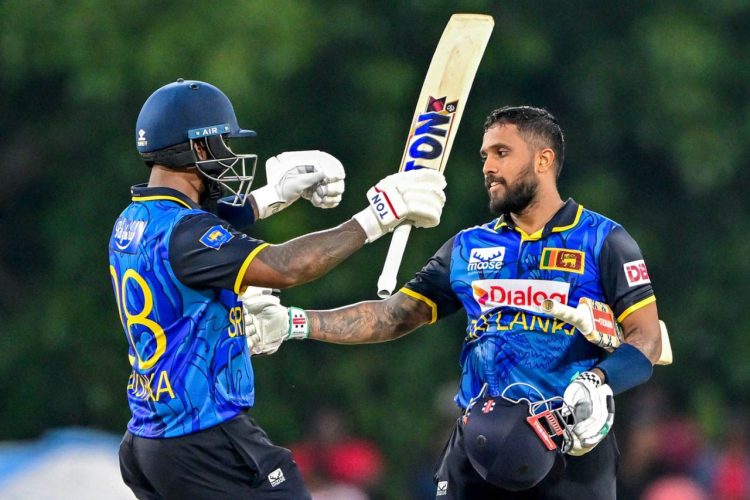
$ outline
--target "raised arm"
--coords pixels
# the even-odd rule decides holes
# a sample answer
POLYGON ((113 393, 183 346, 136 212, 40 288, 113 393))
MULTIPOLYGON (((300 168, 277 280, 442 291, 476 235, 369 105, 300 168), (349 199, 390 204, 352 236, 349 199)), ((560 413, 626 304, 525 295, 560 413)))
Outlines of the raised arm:
POLYGON ((397 173, 387 177, 367 192, 369 206, 348 221, 335 228, 302 236, 281 244, 258 247, 256 254, 248 256, 242 279, 242 286, 256 286, 276 288, 286 288, 306 283, 322 276, 368 242, 372 242, 391 231, 400 223, 407 221, 418 227, 432 227, 438 224, 445 199, 445 180, 441 173, 428 169, 423 169, 397 173))

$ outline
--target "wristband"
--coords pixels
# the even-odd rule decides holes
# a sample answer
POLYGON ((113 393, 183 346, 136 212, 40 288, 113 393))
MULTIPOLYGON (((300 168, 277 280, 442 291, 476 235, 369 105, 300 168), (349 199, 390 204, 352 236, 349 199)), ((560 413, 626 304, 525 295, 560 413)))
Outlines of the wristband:
POLYGON ((304 310, 296 307, 289 307, 289 329, 290 327, 288 338, 291 339, 306 339, 309 334, 309 326, 307 314, 304 310))
POLYGON ((217 215, 231 224, 231 225, 240 230, 249 226, 255 222, 255 214, 251 203, 249 197, 245 198, 242 205, 233 204, 235 197, 230 196, 219 199, 217 205, 217 215))
POLYGON ((611 354, 604 360, 595 366, 605 374, 606 382, 612 389, 615 396, 627 390, 646 382, 651 377, 653 370, 653 366, 650 360, 637 348, 627 343, 623 343, 611 354))

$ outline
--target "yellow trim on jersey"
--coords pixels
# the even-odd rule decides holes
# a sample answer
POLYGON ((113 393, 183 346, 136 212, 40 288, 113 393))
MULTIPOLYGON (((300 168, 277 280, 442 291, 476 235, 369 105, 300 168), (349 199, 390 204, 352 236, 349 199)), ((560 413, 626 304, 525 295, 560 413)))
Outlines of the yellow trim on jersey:
POLYGON ((578 224, 584 208, 583 205, 579 205, 576 215, 573 222, 566 226, 554 227, 550 232, 560 232, 565 231, 574 227, 578 224))
POLYGON ((160 200, 164 200, 173 201, 179 203, 187 208, 192 209, 192 207, 183 200, 176 197, 163 195, 156 195, 154 196, 133 196, 131 201, 138 202, 153 201, 160 200))
MULTIPOLYGON (((579 205, 576 214, 572 223, 564 226, 553 227, 549 232, 563 232, 576 226, 579 222, 584 209, 583 205, 579 205)), ((514 229, 521 234, 521 242, 539 240, 541 237, 545 227, 543 227, 531 234, 528 234, 520 228, 516 226, 514 229)), ((493 229, 496 230, 508 225, 508 223, 499 219, 498 220, 493 229)))
POLYGON ((646 298, 632 305, 625 310, 620 315, 616 320, 621 323, 624 319, 637 310, 647 305, 655 302, 656 300, 655 296, 651 296, 646 298))
POLYGON ((239 295, 241 292, 242 279, 246 273, 247 269, 252 261, 262 249, 266 248, 270 243, 264 243, 253 249, 250 253, 246 258, 241 267, 236 278, 234 288, 234 292, 239 295))
POLYGON ((419 293, 409 289, 403 286, 399 291, 406 295, 411 297, 428 305, 431 309, 431 320, 428 324, 434 324, 437 320, 437 305, 430 299, 419 293))

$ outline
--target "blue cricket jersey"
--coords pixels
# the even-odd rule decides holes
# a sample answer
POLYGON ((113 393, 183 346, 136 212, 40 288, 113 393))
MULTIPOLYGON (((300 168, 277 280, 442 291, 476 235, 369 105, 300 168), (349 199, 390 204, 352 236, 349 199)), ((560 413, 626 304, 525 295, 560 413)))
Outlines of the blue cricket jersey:
POLYGON ((117 219, 110 239, 109 252, 110 273, 120 316, 129 346, 129 359, 132 369, 126 389, 132 416, 127 429, 135 435, 151 438, 165 438, 193 433, 231 419, 254 403, 254 377, 244 331, 242 305, 238 298, 242 276, 253 258, 266 244, 236 231, 225 221, 205 211, 183 194, 171 189, 134 186, 132 202, 117 219))
MULTIPOLYGON (((620 225, 601 215, 585 209, 570 198, 548 223, 534 234, 527 234, 515 226, 510 216, 504 215, 486 224, 464 230, 448 241, 401 291, 431 306, 434 321, 464 307, 467 314, 466 336, 460 359, 462 374, 456 402, 464 409, 485 383, 489 384, 489 395, 498 396, 511 384, 521 382, 535 386, 546 398, 561 396, 572 378, 578 373, 592 368, 606 356, 606 351, 590 343, 573 326, 542 313, 540 307, 543 300, 549 298, 574 307, 583 296, 609 304, 620 322, 635 310, 655 301, 647 270, 641 252, 636 243, 620 225)), ((505 394, 514 399, 524 397, 534 401, 541 400, 540 395, 525 386, 514 385, 505 394)))

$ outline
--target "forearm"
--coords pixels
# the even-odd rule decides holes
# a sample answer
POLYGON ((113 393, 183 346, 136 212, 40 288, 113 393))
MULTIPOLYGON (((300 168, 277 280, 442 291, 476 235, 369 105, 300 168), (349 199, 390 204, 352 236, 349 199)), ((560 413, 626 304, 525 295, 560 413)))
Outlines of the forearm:
POLYGON ((327 311, 307 311, 310 328, 309 338, 327 342, 345 344, 377 343, 397 339, 431 320, 431 312, 427 306, 398 292, 388 299, 380 301, 367 301, 327 311))
POLYGON ((324 275, 364 245, 365 235, 357 221, 350 220, 334 228, 301 236, 279 245, 271 245, 260 252, 247 271, 245 277, 246 284, 254 284, 279 288, 285 288, 309 282, 324 275))

